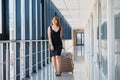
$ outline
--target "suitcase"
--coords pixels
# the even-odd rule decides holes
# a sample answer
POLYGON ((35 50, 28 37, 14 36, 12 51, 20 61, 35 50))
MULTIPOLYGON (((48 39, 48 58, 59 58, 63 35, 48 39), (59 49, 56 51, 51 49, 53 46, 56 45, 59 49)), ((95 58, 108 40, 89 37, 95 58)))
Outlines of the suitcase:
POLYGON ((61 59, 61 71, 64 72, 72 72, 73 74, 74 65, 72 60, 72 56, 71 53, 66 53, 66 57, 61 59))

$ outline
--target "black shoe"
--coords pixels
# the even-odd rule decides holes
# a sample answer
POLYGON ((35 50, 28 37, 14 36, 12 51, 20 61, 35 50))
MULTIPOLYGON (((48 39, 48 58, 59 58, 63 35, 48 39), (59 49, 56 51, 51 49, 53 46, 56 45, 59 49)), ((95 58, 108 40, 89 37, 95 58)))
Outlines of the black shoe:
POLYGON ((61 76, 61 72, 60 74, 55 75, 57 76, 61 76))
POLYGON ((57 75, 57 73, 55 72, 56 77, 57 75))

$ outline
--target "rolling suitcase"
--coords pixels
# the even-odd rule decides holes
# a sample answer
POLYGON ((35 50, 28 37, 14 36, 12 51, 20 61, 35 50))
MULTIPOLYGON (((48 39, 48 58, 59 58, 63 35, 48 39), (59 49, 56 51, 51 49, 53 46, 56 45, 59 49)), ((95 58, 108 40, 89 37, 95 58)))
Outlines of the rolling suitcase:
POLYGON ((72 56, 70 52, 66 53, 66 54, 65 58, 62 58, 61 61, 61 71, 64 72, 72 72, 73 74, 74 64, 73 66, 72 56))

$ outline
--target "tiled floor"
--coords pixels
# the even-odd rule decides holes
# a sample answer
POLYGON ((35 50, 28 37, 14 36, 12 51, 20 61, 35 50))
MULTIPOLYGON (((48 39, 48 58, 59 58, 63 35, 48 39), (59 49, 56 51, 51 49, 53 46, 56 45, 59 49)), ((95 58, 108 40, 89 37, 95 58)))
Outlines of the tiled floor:
POLYGON ((70 71, 70 73, 65 72, 67 73, 64 72, 63 71, 62 76, 58 77, 55 76, 53 70, 52 64, 50 64, 46 67, 41 70, 38 71, 36 75, 35 73, 29 80, 88 80, 86 74, 85 64, 84 61, 84 57, 76 57, 76 59, 74 63, 74 70, 73 75, 70 71))

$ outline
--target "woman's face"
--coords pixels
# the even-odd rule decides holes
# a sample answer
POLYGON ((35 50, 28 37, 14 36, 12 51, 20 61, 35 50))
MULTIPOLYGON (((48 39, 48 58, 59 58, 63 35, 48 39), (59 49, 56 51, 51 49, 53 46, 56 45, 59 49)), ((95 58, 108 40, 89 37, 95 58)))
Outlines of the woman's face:
POLYGON ((52 21, 53 24, 57 24, 57 19, 55 18, 53 18, 52 21))

